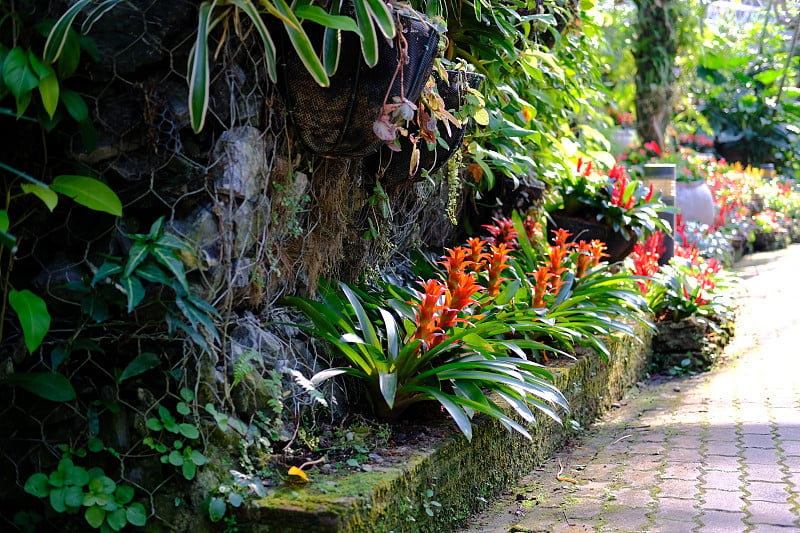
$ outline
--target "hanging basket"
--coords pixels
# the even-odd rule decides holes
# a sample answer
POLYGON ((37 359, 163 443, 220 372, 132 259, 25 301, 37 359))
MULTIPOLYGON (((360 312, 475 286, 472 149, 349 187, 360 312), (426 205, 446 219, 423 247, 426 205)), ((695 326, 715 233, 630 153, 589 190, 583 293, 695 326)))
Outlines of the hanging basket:
MULTIPOLYGON (((369 69, 362 57, 359 38, 354 32, 341 32, 341 58, 336 73, 330 77, 330 86, 324 89, 315 82, 285 38, 282 48, 282 69, 279 84, 291 120, 301 141, 310 151, 320 155, 343 157, 362 157, 377 151, 382 142, 373 131, 373 125, 379 115, 384 102, 392 102, 392 97, 404 95, 406 99, 416 103, 430 74, 440 35, 433 26, 420 18, 404 15, 399 17, 398 29, 407 44, 407 53, 399 70, 401 51, 397 39, 386 39, 379 35, 379 60, 375 67, 369 69)), ((308 35, 316 50, 321 48, 324 29, 317 25, 309 25, 308 35)))
MULTIPOLYGON (((428 150, 428 144, 421 140, 417 144, 419 151, 419 162, 416 169, 411 168, 413 145, 408 136, 399 137, 400 151, 392 151, 386 146, 381 147, 378 153, 365 162, 365 169, 375 174, 384 188, 391 188, 409 181, 413 182, 422 180, 426 170, 428 175, 436 172, 453 156, 463 140, 467 123, 465 120, 461 127, 455 127, 451 123, 449 132, 441 119, 437 125, 438 134, 448 147, 437 144, 433 150, 428 150)), ((442 79, 435 74, 437 90, 443 101, 446 109, 452 112, 459 110, 464 101, 468 88, 477 89, 485 76, 467 71, 448 70, 448 80, 442 79)), ((412 123, 408 129, 409 135, 416 135, 420 132, 418 126, 412 123)))
POLYGON ((625 237, 621 232, 616 231, 611 227, 601 222, 567 215, 558 211, 549 212, 548 227, 548 238, 552 243, 553 237, 553 232, 558 229, 565 229, 572 234, 571 241, 589 241, 597 239, 605 243, 607 248, 606 252, 608 263, 614 263, 624 260, 632 251, 638 239, 634 231, 629 231, 629 237, 625 237))

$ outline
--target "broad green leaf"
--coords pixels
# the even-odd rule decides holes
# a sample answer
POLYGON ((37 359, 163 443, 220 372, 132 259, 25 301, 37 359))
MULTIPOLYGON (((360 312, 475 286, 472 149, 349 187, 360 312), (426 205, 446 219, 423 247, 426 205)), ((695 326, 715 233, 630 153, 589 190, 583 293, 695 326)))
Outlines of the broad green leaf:
POLYGON ((189 288, 184 269, 183 264, 179 258, 177 258, 173 249, 166 249, 156 246, 149 251, 158 259, 159 263, 165 266, 179 282, 184 289, 188 292, 189 288))
POLYGON ((114 531, 119 531, 125 527, 128 523, 126 510, 122 508, 117 508, 107 514, 106 518, 106 522, 110 528, 114 531))
POLYGON ((130 378, 157 367, 161 364, 161 359, 155 354, 151 352, 143 352, 131 361, 119 376, 118 381, 120 383, 130 378))
POLYGON ((367 344, 372 346, 379 350, 382 346, 378 338, 373 325, 357 296, 350 287, 343 283, 339 283, 341 288, 347 298, 355 313, 359 323, 359 327, 367 344))
POLYGON ((53 69, 51 65, 42 62, 32 51, 28 51, 28 57, 29 63, 35 75, 41 80, 47 77, 56 75, 53 69))
POLYGON ((53 74, 39 80, 39 88, 38 86, 44 109, 52 120, 57 108, 59 99, 59 85, 57 77, 53 74))
POLYGON ((195 439, 199 438, 199 432, 196 426, 192 424, 186 423, 182 423, 178 426, 180 434, 189 439, 195 439))
POLYGON ((140 242, 134 242, 129 251, 128 258, 123 274, 124 277, 132 276, 147 257, 152 249, 150 245, 140 242))
POLYGON ((17 249, 17 242, 15 236, 7 232, 10 225, 10 221, 6 210, 0 210, 0 246, 8 249, 11 253, 15 253, 17 249))
POLYGON ((88 107, 83 97, 73 90, 68 89, 64 89, 60 95, 61 100, 70 116, 78 123, 85 122, 88 118, 88 107))
POLYGON ((210 75, 208 39, 211 27, 211 17, 216 0, 212 2, 203 2, 200 7, 197 32, 195 42, 189 56, 189 106, 190 120, 193 129, 196 133, 203 129, 209 101, 210 75))
POLYGON ((123 271, 122 267, 118 264, 110 261, 106 261, 98 268, 96 273, 91 282, 91 286, 93 287, 99 282, 104 280, 108 277, 117 274, 121 273, 123 271))
POLYGON ((15 98, 17 103, 17 116, 22 115, 30 101, 31 92, 38 86, 39 82, 38 78, 29 64, 28 55, 21 47, 17 46, 10 51, 3 62, 3 66, 2 77, 4 82, 15 98))
POLYGON ((116 488, 115 494, 115 501, 120 505, 126 505, 132 501, 135 493, 133 487, 126 485, 121 485, 116 488))
POLYGON ((65 487, 55 487, 50 490, 49 496, 49 501, 52 508, 58 513, 62 513, 66 511, 66 506, 64 501, 66 493, 65 487))
POLYGON ((106 512, 103 508, 96 505, 87 508, 84 514, 85 519, 90 526, 98 530, 105 520, 106 516, 106 512))
POLYGON ((49 187, 32 183, 25 183, 20 185, 24 193, 33 194, 41 200, 51 212, 54 210, 58 202, 58 194, 49 187))
POLYGON ((51 319, 46 304, 43 299, 30 291, 26 289, 21 291, 11 290, 8 297, 9 304, 16 313, 20 322, 22 328, 26 346, 30 354, 34 352, 40 345, 49 330, 51 319))
POLYGON ((66 488, 64 494, 64 503, 66 507, 77 508, 81 507, 84 498, 83 489, 79 486, 70 486, 66 488))
POLYGON ((209 503, 208 510, 210 520, 215 523, 218 522, 224 518, 226 511, 226 503, 224 499, 220 497, 212 497, 209 503))
POLYGON ((130 313, 135 309, 145 296, 146 292, 140 280, 134 276, 129 276, 120 278, 120 283, 124 289, 127 299, 127 312, 130 313))
POLYGON ((45 61, 52 63, 56 61, 59 57, 65 44, 71 26, 78 13, 93 0, 79 0, 69 8, 56 22, 49 34, 45 44, 43 57, 45 61))
POLYGON ((48 372, 33 372, 29 373, 15 373, 8 376, 5 381, 6 384, 22 388, 36 395, 49 400, 59 402, 70 401, 76 399, 76 394, 71 384, 67 378, 61 374, 48 372))
POLYGON ((35 473, 28 478, 24 486, 24 490, 28 493, 40 498, 47 497, 50 492, 50 486, 48 476, 43 473, 35 473))
POLYGON ((117 195, 104 183, 91 177, 75 175, 62 175, 55 178, 51 185, 51 189, 61 194, 68 196, 78 203, 96 211, 105 212, 115 216, 122 216, 122 205, 117 195))
POLYGON ((284 27, 294 48, 305 67, 317 84, 323 87, 328 87, 330 83, 328 76, 307 35, 294 13, 285 0, 274 0, 274 5, 284 19, 284 27))

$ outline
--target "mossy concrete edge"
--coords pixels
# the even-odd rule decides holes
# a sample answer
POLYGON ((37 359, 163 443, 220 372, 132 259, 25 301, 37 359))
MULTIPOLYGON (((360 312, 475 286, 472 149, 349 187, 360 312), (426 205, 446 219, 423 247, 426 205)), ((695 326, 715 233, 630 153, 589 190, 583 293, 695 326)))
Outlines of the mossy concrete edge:
MULTIPOLYGON (((472 442, 458 436, 428 447, 423 443, 403 465, 389 467, 375 466, 373 471, 355 473, 330 483, 318 477, 306 487, 283 487, 264 498, 250 502, 239 514, 238 523, 249 531, 262 533, 327 532, 397 533, 415 531, 448 532, 485 506, 488 500, 548 458, 576 430, 568 423, 561 425, 542 415, 531 429, 532 441, 510 432, 499 423, 485 418, 476 419, 472 442)), ((556 384, 568 399, 571 409, 570 418, 583 426, 590 423, 622 397, 626 391, 644 375, 651 357, 651 333, 640 326, 637 331, 640 342, 629 336, 613 337, 606 342, 611 354, 607 363, 598 357, 584 357, 566 367, 552 369, 556 384)))

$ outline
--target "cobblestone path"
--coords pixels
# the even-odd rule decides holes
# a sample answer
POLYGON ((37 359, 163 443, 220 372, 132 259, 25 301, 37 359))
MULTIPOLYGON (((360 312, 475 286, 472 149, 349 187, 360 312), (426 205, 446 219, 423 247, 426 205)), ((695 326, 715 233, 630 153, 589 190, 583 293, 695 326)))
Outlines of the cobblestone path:
POLYGON ((643 383, 576 441, 528 476, 483 514, 475 518, 466 532, 583 532, 587 531, 707 533, 718 532, 800 532, 800 245, 785 250, 749 256, 736 266, 743 279, 743 296, 734 339, 725 352, 725 362, 711 373, 658 383, 643 383))

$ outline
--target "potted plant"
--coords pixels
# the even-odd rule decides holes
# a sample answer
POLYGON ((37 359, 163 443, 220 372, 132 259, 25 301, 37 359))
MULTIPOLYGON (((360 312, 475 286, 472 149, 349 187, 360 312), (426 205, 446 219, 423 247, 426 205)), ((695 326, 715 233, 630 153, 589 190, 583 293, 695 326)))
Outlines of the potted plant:
POLYGON ((557 183, 551 190, 552 195, 547 207, 550 230, 562 228, 569 231, 578 239, 587 240, 598 239, 606 243, 610 263, 620 261, 630 254, 639 237, 644 233, 657 230, 672 231, 658 215, 661 212, 670 212, 674 210, 660 201, 660 194, 654 194, 652 187, 648 188, 641 182, 630 177, 622 166, 615 165, 605 173, 597 172, 590 161, 586 166, 580 158, 575 173, 557 183))

